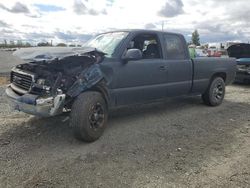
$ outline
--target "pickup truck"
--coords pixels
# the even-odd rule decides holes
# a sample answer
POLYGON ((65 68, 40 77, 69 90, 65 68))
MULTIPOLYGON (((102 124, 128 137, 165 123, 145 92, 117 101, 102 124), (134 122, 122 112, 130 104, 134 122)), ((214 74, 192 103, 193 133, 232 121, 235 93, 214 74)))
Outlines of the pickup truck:
POLYGON ((93 38, 80 48, 55 48, 51 47, 45 48, 37 48, 25 49, 17 51, 13 54, 27 62, 13 68, 11 72, 11 84, 6 88, 6 93, 14 108, 21 111, 38 116, 54 116, 66 112, 70 112, 70 116, 69 121, 76 138, 88 142, 96 141, 102 134, 107 124, 108 114, 110 109, 126 105, 147 103, 161 99, 163 100, 169 97, 188 95, 201 95, 205 104, 212 106, 216 106, 222 103, 225 93, 225 86, 234 81, 236 69, 236 62, 234 58, 206 58, 206 57, 191 59, 188 51, 187 44, 184 37, 180 34, 156 31, 144 30, 123 30, 100 34, 93 38))

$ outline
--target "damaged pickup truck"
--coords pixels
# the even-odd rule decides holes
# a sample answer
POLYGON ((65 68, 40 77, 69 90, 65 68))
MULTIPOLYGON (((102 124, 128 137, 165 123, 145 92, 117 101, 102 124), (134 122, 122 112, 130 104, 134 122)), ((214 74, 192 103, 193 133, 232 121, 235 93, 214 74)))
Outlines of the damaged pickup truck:
POLYGON ((183 36, 179 34, 145 30, 126 30, 120 31, 110 32, 98 35, 92 39, 82 48, 40 48, 24 49, 14 53, 26 62, 13 68, 11 74, 11 83, 6 90, 7 95, 15 109, 31 114, 39 116, 54 116, 70 110, 70 124, 73 128, 74 135, 79 139, 89 142, 97 140, 102 134, 107 124, 108 113, 111 108, 133 104, 140 104, 170 97, 186 95, 201 95, 205 104, 212 106, 216 106, 222 103, 225 93, 225 85, 229 84, 234 80, 236 69, 236 61, 232 58, 200 58, 190 59, 186 42, 183 36))

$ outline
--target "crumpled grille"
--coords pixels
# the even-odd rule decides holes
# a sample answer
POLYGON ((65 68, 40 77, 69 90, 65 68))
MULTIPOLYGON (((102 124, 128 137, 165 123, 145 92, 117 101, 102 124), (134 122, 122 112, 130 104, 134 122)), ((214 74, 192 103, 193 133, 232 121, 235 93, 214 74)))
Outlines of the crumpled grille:
POLYGON ((31 87, 32 80, 32 76, 23 74, 16 72, 12 71, 11 74, 11 83, 12 83, 16 86, 24 90, 29 91, 31 87))

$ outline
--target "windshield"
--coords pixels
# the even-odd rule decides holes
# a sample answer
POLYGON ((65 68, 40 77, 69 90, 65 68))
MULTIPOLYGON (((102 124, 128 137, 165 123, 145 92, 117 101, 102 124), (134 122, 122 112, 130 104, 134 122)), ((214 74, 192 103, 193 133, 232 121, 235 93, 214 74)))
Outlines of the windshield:
POLYGON ((107 33, 99 35, 92 39, 84 45, 87 47, 92 47, 97 49, 107 54, 106 55, 106 56, 111 57, 114 52, 115 49, 118 45, 128 34, 128 32, 115 32, 111 33, 107 33))

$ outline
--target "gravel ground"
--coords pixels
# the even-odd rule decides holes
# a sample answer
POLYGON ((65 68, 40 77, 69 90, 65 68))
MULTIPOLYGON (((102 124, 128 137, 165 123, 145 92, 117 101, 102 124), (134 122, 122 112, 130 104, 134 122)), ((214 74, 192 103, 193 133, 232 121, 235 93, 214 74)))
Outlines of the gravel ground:
POLYGON ((74 139, 67 122, 62 121, 66 118, 62 116, 51 118, 38 118, 11 110, 3 96, 3 86, 0 90, 0 187, 105 187, 109 188, 128 187, 231 187, 250 187, 250 86, 244 85, 234 85, 228 87, 225 101, 221 106, 214 108, 203 105, 199 97, 189 98, 177 98, 162 103, 124 108, 113 111, 109 121, 108 127, 100 140, 90 144, 83 143, 74 139))

